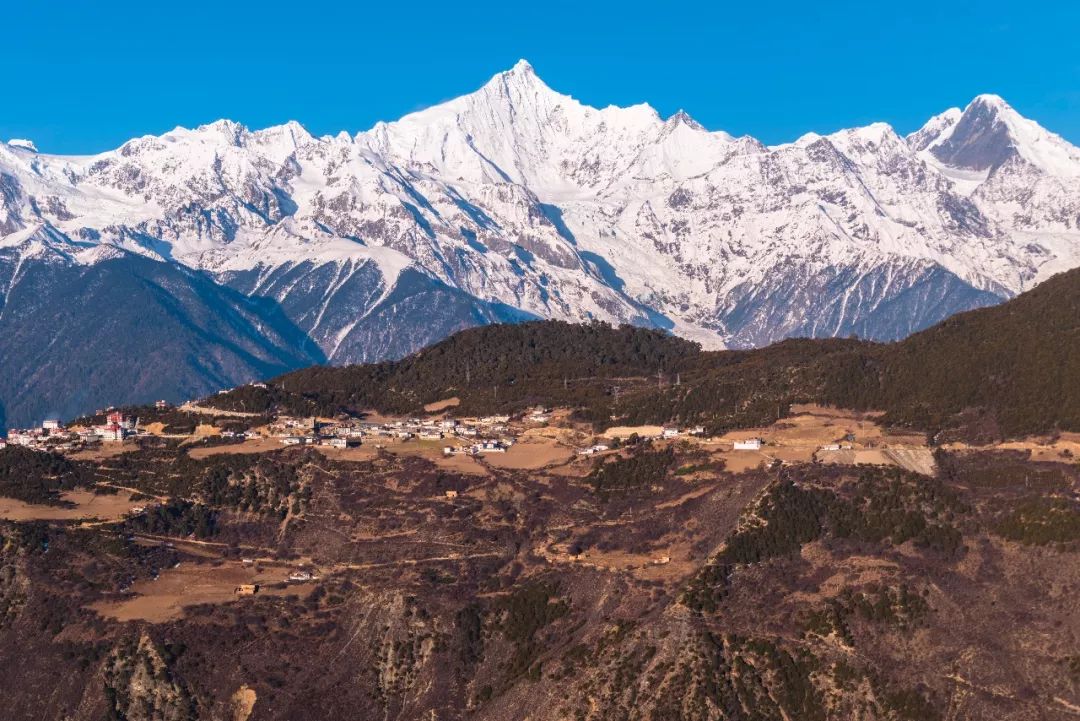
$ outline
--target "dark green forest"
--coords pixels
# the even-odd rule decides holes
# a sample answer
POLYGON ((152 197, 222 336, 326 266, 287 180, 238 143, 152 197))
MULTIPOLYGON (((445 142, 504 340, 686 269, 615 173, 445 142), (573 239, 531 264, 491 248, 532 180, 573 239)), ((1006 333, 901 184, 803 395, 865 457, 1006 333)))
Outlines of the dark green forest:
POLYGON ((56 505, 63 505, 60 493, 80 487, 90 487, 94 485, 94 475, 92 469, 85 465, 68 459, 59 454, 39 452, 22 447, 13 446, 0 449, 0 495, 32 503, 56 505))
POLYGON ((463 415, 518 411, 534 404, 573 406, 579 418, 601 426, 628 423, 704 424, 709 431, 768 423, 785 415, 791 402, 814 402, 866 410, 884 410, 886 424, 940 432, 959 432, 966 440, 983 441, 1026 434, 1080 429, 1080 269, 1058 275, 1006 304, 961 314, 897 343, 883 344, 854 340, 789 340, 759 350, 704 352, 695 344, 652 329, 545 321, 470 329, 401 360, 340 368, 314 367, 280 376, 263 386, 245 386, 211 398, 208 403, 225 410, 329 415, 374 410, 391 413, 421 413, 425 404, 454 396, 462 401, 455 411, 463 415))

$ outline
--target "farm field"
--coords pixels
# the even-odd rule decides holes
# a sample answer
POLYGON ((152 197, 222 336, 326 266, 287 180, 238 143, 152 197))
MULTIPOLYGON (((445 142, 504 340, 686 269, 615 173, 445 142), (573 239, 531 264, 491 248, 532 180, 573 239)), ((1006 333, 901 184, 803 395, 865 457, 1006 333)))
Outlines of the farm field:
POLYGON ((114 521, 122 518, 134 508, 144 505, 146 501, 132 501, 130 493, 120 492, 113 494, 97 494, 92 491, 81 489, 62 493, 61 500, 75 505, 71 507, 26 503, 20 500, 0 496, 0 518, 12 521, 66 521, 83 519, 101 521, 114 521))
POLYGON ((311 583, 287 584, 279 588, 274 585, 285 584, 291 569, 285 565, 267 565, 263 563, 246 566, 238 561, 192 562, 185 561, 174 567, 163 570, 157 578, 137 581, 129 590, 134 596, 123 600, 98 602, 89 607, 103 615, 121 622, 137 620, 159 623, 182 617, 186 608, 197 605, 231 603, 239 599, 236 589, 243 584, 258 584, 258 595, 270 596, 305 595, 315 586, 311 583))

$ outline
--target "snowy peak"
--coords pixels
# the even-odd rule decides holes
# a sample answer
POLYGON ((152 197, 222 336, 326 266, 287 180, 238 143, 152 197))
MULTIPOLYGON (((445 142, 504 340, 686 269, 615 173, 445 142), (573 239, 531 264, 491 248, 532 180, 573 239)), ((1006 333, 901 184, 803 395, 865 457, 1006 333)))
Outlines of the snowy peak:
MULTIPOLYGON (((975 97, 954 123, 951 115, 938 116, 930 122, 943 127, 937 134, 927 133, 916 140, 912 147, 918 150, 920 141, 939 162, 949 167, 963 170, 992 172, 1009 161, 1018 158, 1046 173, 1064 177, 1080 176, 1080 151, 1060 137, 1044 129, 1037 123, 1022 116, 1000 97, 991 93, 975 97)), ((928 129, 924 127, 916 136, 928 129)))
POLYGON ((956 123, 931 151, 938 160, 951 167, 979 171, 996 169, 1017 154, 1016 142, 1010 131, 1009 114, 1016 114, 1000 97, 991 95, 980 95, 971 102, 956 123))
POLYGON ((375 338, 383 324, 403 352, 455 325, 496 317, 498 307, 523 317, 594 318, 668 328, 711 345, 755 346, 792 335, 847 335, 889 339, 903 336, 952 312, 1002 299, 1080 262, 1080 165, 1075 147, 1020 116, 997 96, 984 96, 938 115, 906 139, 882 122, 771 147, 704 128, 681 110, 664 119, 649 105, 593 107, 553 90, 523 60, 472 92, 356 134, 315 138, 295 121, 257 131, 228 120, 131 140, 118 149, 90 157, 43 155, 0 143, 0 264, 33 256, 88 268, 112 252, 201 270, 244 294, 270 298, 335 361, 379 358, 390 346, 375 338), (409 311, 393 322, 378 314, 398 302, 428 310, 430 292, 457 299, 457 310, 437 321, 409 311))
POLYGON ((676 113, 669 117, 665 123, 667 127, 673 127, 677 125, 684 125, 694 130, 705 131, 704 127, 690 116, 685 110, 679 109, 676 113))
POLYGON ((536 73, 533 67, 525 60, 519 60, 511 69, 496 74, 479 90, 466 98, 474 100, 473 105, 487 105, 508 103, 512 106, 520 108, 535 105, 543 107, 569 98, 558 93, 548 86, 536 73))
POLYGON ((497 73, 488 84, 490 84, 500 81, 510 84, 527 85, 525 84, 534 85, 550 90, 546 84, 539 77, 536 73, 534 67, 524 58, 519 60, 510 69, 497 73))
POLYGON ((356 141, 379 155, 392 157, 403 164, 447 173, 471 183, 510 182, 549 188, 593 182, 596 174, 588 169, 621 170, 644 145, 658 140, 665 124, 656 111, 647 104, 596 109, 555 91, 545 84, 526 61, 520 61, 511 69, 497 74, 477 91, 411 114, 391 123, 377 123, 369 132, 357 134, 356 141), (583 168, 578 178, 569 177, 577 167, 583 168))
POLYGON ((917 131, 907 136, 908 145, 915 151, 924 150, 936 144, 953 128, 963 115, 963 111, 959 108, 953 107, 933 117, 917 131))
POLYGON ((8 141, 7 145, 13 148, 17 148, 21 150, 25 150, 30 152, 37 153, 37 149, 35 145, 31 140, 27 139, 13 138, 8 141))

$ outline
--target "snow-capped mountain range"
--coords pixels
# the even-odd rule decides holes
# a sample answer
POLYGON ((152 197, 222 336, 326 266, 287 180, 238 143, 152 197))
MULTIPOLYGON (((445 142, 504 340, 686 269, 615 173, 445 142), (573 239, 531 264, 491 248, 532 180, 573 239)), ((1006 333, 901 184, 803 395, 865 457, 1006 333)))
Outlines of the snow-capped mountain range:
MULTIPOLYGON (((271 369, 312 362, 348 363, 398 356, 470 324, 535 317, 626 322, 666 328, 711 347, 760 345, 794 335, 900 338, 960 310, 998 302, 1080 262, 1080 150, 988 94, 936 116, 907 138, 882 123, 774 146, 705 129, 681 111, 666 120, 648 105, 596 109, 551 90, 524 60, 475 92, 354 135, 314 137, 296 122, 254 132, 229 120, 132 140, 112 152, 78 157, 41 154, 25 139, 0 145, 0 324, 21 323, 23 339, 41 347, 16 365, 24 375, 52 356, 58 329, 48 313, 57 303, 76 304, 98 319, 114 312, 96 289, 134 274, 142 280, 129 296, 163 332, 178 323, 192 334, 180 354, 220 354, 214 369, 192 368, 178 392, 206 391, 271 369), (209 318, 222 302, 248 320, 217 331, 184 315, 196 280, 209 318)), ((121 354, 134 329, 116 328, 111 342, 121 354)), ((144 393, 169 394, 170 374, 144 393)), ((13 405, 0 377, 0 400, 13 405)), ((76 313, 68 322, 87 327, 76 313)))

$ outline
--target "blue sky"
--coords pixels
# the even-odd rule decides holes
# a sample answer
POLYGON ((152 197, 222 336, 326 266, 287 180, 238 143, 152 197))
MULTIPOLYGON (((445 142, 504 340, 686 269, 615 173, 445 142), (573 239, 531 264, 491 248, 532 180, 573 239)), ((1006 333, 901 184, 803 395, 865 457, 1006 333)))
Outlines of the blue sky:
POLYGON ((840 2, 649 3, 617 2, 382 2, 377 5, 299 1, 150 3, 146 2, 13 2, 4 10, 4 101, 0 108, 0 138, 29 137, 45 152, 88 153, 113 148, 128 138, 227 117, 256 128, 296 119, 314 133, 354 132, 475 89, 495 73, 526 57, 550 86, 592 105, 650 103, 666 116, 682 107, 707 127, 778 143, 811 131, 825 132, 884 119, 902 132, 914 131, 928 116, 987 91, 1004 96, 1017 110, 1080 145, 1080 2, 910 2, 906 3, 840 2))

